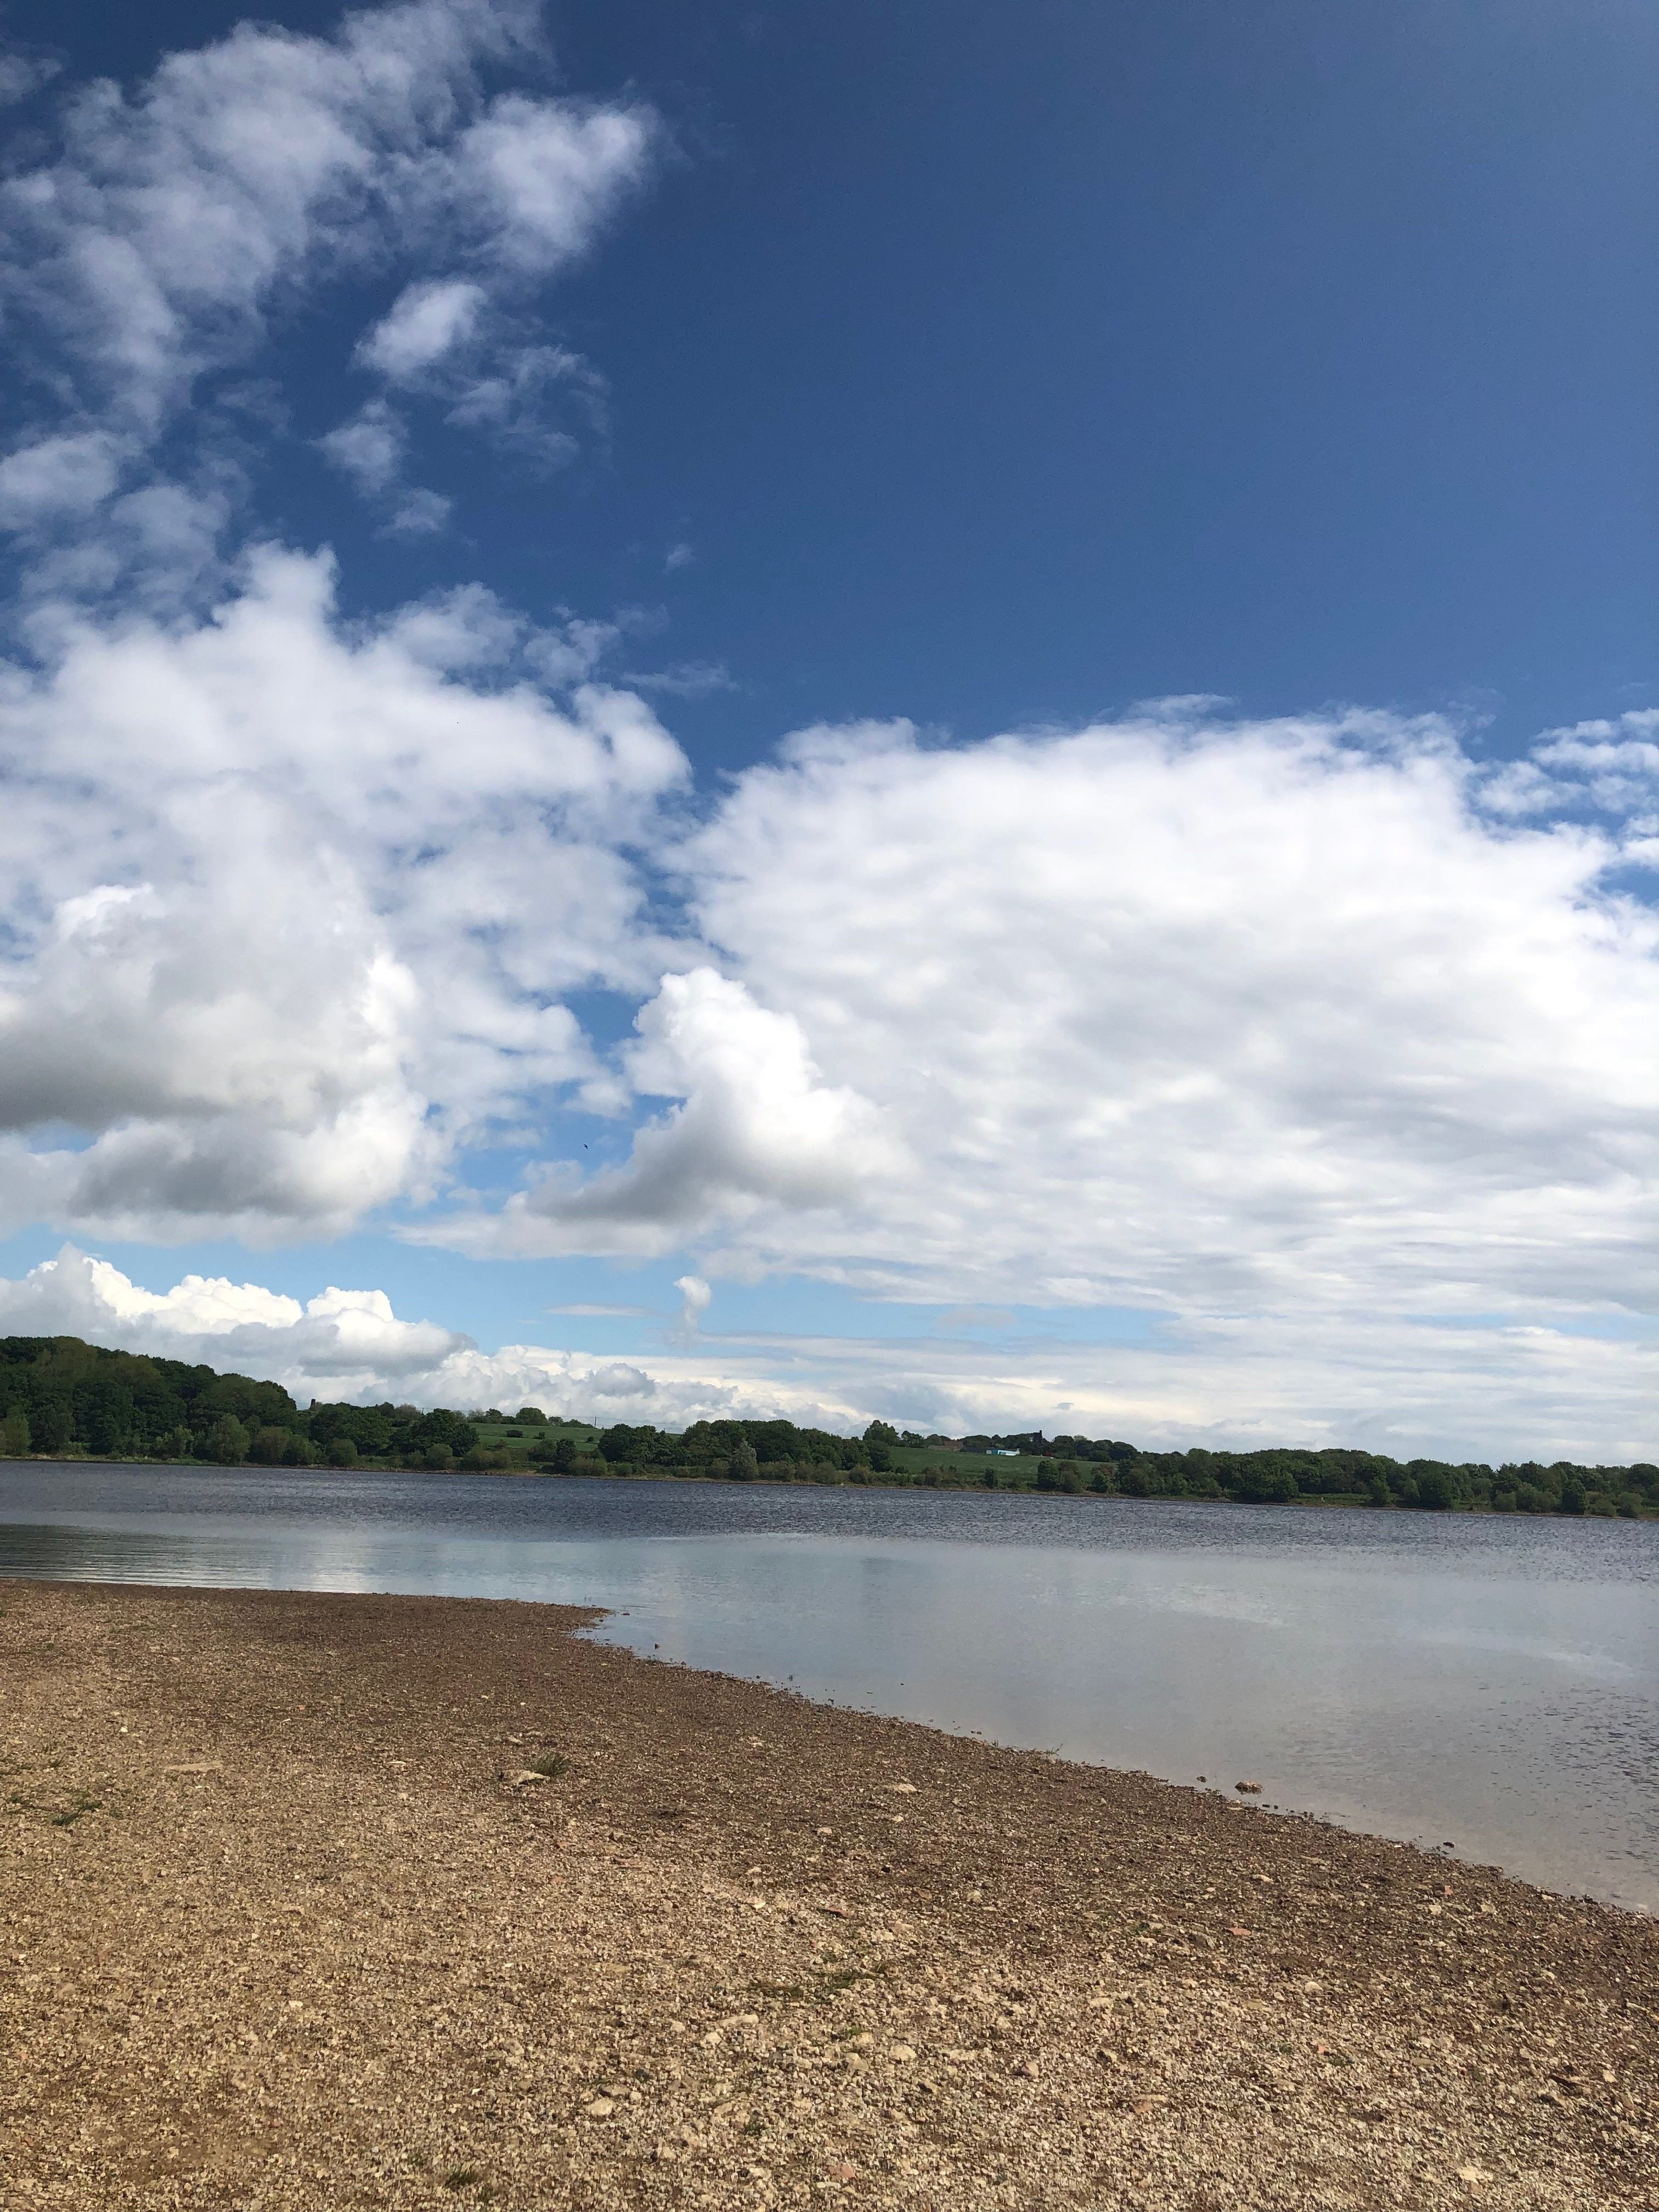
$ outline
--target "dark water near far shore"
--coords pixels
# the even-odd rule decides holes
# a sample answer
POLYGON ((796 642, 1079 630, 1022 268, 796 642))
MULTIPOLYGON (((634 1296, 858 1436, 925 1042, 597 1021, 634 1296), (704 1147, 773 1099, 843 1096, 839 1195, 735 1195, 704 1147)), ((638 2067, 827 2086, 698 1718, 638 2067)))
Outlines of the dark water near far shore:
POLYGON ((503 1597, 606 1607, 595 1636, 643 1652, 787 1685, 811 1696, 1228 1790, 1241 1778, 1263 1782, 1265 1801, 1460 1853, 1552 1887, 1659 1911, 1659 1524, 909 1492, 425 1475, 0 1463, 0 1577, 503 1597))

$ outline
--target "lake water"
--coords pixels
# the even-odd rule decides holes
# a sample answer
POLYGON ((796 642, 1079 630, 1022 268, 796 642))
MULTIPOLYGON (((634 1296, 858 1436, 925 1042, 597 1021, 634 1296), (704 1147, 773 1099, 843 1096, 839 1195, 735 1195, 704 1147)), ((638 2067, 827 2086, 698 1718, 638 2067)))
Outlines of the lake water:
POLYGON ((0 1577, 506 1597, 606 1607, 598 1638, 663 1657, 791 1686, 808 1695, 1186 1782, 1261 1781, 1265 1801, 1490 1863, 1553 1887, 1659 1910, 1659 1524, 761 1486, 0 1463, 0 1577))

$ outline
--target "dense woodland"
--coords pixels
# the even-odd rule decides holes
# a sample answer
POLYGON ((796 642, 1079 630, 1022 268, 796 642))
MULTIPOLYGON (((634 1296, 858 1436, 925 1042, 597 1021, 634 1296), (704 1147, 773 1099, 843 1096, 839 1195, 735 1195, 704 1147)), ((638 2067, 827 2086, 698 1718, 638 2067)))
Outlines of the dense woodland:
POLYGON ((102 1349, 72 1338, 0 1338, 0 1456, 138 1459, 228 1465, 365 1467, 1036 1491, 1058 1493, 1283 1503, 1297 1500, 1389 1507, 1606 1515, 1637 1518, 1659 1511, 1659 1467, 1454 1463, 1336 1449, 1155 1452, 1126 1442, 1037 1433, 953 1437, 900 1431, 877 1420, 855 1437, 779 1420, 698 1422, 682 1432, 619 1425, 603 1430, 525 1407, 516 1414, 315 1402, 302 1411, 282 1386, 176 1361, 102 1349))

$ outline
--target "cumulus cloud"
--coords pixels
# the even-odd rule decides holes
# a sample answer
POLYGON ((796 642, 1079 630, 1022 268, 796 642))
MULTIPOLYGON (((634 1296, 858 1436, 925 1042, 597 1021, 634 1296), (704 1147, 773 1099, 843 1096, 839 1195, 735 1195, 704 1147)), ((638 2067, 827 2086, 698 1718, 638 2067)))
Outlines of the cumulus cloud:
POLYGON ((219 1224, 258 1237, 332 1228, 421 1184, 459 1135, 560 1084, 610 1082, 559 998, 582 981, 640 987, 656 945, 633 927, 643 892, 618 845, 684 773, 684 757, 639 702, 587 684, 561 709, 521 673, 522 628, 478 592, 411 610, 389 623, 348 634, 333 617, 329 563, 272 552, 256 556, 245 589, 203 626, 84 625, 50 672, 11 671, 4 699, 0 1097, 0 1211, 59 1219, 111 1233, 182 1236, 219 1224), (78 1132, 69 1148, 27 1149, 28 1132, 78 1132))
MULTIPOLYGON (((727 1239, 720 1265, 811 1267, 889 1294, 1258 1310, 1285 1299, 1318 1310, 1571 1298, 1638 1304, 1652 1297, 1656 1139, 1649 1039, 1659 1032, 1655 915, 1603 886, 1617 841, 1581 826, 1515 830, 1478 811, 1468 762, 1444 728, 1361 716, 1261 726, 1138 721, 1067 735, 930 750, 902 727, 812 732, 745 776, 680 855, 705 937, 757 1005, 790 1011, 830 1091, 869 1101, 915 1170, 855 1184, 857 1201, 756 1206, 727 1239)), ((676 1210, 645 1168, 575 1203, 555 1188, 540 1204, 567 1225, 614 1200, 668 1222, 676 1210)), ((696 1117, 699 1152, 718 1157, 736 1085, 712 1093, 696 1117)))
POLYGON ((577 1183, 558 1174, 512 1200, 500 1218, 449 1224, 436 1234, 479 1248, 521 1253, 598 1252, 644 1255, 675 1249, 682 1241, 768 1207, 807 1212, 846 1203, 902 1170, 905 1156, 867 1097, 821 1083, 799 1022, 757 1004, 744 987, 706 967, 666 976, 636 1018, 637 1042, 626 1054, 626 1066, 636 1094, 673 1097, 681 1103, 636 1131, 629 1162, 577 1183))

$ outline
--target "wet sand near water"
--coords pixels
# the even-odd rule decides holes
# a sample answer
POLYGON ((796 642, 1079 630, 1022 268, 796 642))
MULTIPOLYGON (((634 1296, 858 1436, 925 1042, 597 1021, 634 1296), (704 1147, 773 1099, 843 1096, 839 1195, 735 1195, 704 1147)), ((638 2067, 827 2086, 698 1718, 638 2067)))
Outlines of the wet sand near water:
POLYGON ((1659 1923, 1238 1801, 870 1717, 580 1641, 576 1610, 495 1601, 105 1587, 0 1583, 0 2205, 64 2208, 496 2206, 599 2212, 615 2207, 1222 2208, 1644 2207, 1659 2212, 1659 1923))

